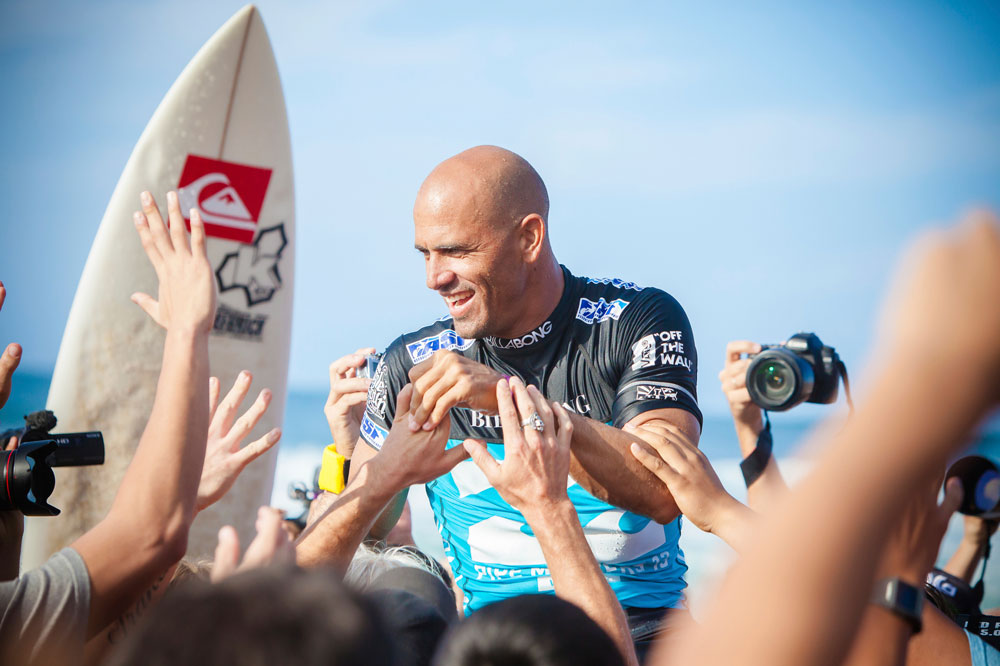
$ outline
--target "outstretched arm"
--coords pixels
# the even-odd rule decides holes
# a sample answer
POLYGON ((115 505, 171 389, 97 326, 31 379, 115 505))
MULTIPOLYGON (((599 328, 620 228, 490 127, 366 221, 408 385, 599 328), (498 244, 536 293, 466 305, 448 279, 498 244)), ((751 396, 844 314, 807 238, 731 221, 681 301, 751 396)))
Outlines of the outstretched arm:
POLYGON ((196 210, 191 213, 191 236, 189 241, 175 192, 168 193, 169 233, 150 193, 142 193, 142 213, 135 213, 135 225, 159 280, 159 299, 140 293, 132 298, 158 323, 167 329, 161 370, 151 415, 107 517, 71 545, 85 561, 91 580, 91 605, 87 636, 96 634, 121 614, 173 564, 181 558, 186 550, 188 530, 195 514, 198 484, 204 461, 208 421, 208 336, 215 313, 215 280, 205 253, 205 230, 196 210))
POLYGON ((666 657, 671 663, 742 664, 840 664, 856 632, 860 615, 871 593, 876 564, 892 524, 900 517, 906 498, 962 447, 970 430, 1000 399, 996 379, 1000 366, 1000 235, 995 218, 983 216, 953 233, 925 239, 920 253, 914 252, 904 278, 888 303, 885 321, 889 331, 880 348, 884 362, 870 384, 869 394, 834 438, 817 467, 762 524, 753 545, 732 570, 701 627, 684 635, 666 657), (939 345, 937 322, 949 321, 949 345, 939 345), (936 388, 942 376, 948 376, 951 389, 943 393, 936 388))
POLYGON ((522 513, 536 536, 548 566, 556 594, 580 607, 616 642, 627 664, 636 666, 638 662, 624 612, 609 585, 586 539, 577 513, 567 494, 567 477, 570 466, 570 443, 574 428, 568 412, 560 405, 551 405, 535 387, 527 387, 516 377, 509 381, 501 380, 497 383, 496 394, 504 437, 505 459, 499 464, 491 455, 483 442, 471 439, 465 441, 464 446, 486 477, 503 498, 522 513), (544 425, 542 432, 519 426, 533 412, 540 416, 544 425))
POLYGON ((451 418, 445 418, 434 430, 411 432, 407 424, 412 386, 408 385, 399 392, 395 419, 380 453, 372 457, 357 469, 353 468, 347 488, 335 498, 322 515, 307 527, 296 542, 296 555, 298 563, 303 566, 332 565, 342 572, 346 570, 357 548, 389 501, 403 490, 416 483, 424 483, 446 473, 468 456, 461 446, 446 450, 451 418))

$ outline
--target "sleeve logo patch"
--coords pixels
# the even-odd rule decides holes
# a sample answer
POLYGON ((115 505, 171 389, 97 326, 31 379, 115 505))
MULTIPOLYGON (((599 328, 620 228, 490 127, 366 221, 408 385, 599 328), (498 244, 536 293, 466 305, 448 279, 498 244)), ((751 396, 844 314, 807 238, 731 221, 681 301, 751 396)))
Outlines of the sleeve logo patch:
POLYGON ((246 244, 252 243, 258 224, 258 220, 272 173, 270 169, 224 161, 188 154, 178 185, 178 195, 180 207, 189 225, 188 212, 191 208, 197 208, 204 222, 207 236, 231 240, 246 244))
POLYGON ((636 388, 636 400, 671 400, 676 402, 678 399, 677 391, 673 388, 665 386, 651 385, 640 384, 636 388))
POLYGON ((387 405, 387 384, 386 380, 387 368, 384 358, 379 361, 368 392, 366 406, 367 411, 379 417, 384 419, 387 405))
POLYGON ((447 329, 435 336, 431 336, 406 345, 407 350, 414 364, 418 364, 430 358, 437 350, 454 350, 463 351, 471 347, 475 340, 466 341, 453 330, 447 329))
POLYGON ((579 304, 576 318, 586 323, 591 325, 603 322, 609 319, 618 320, 624 309, 628 306, 629 302, 621 299, 616 299, 610 303, 606 302, 604 298, 600 298, 597 302, 585 298, 581 298, 579 304))
POLYGON ((679 366, 691 371, 693 362, 685 356, 684 345, 681 331, 662 331, 657 333, 647 335, 642 338, 632 345, 633 359, 631 370, 637 370, 653 367, 657 365, 668 366, 679 366))
POLYGON ((360 430, 363 438, 376 449, 380 451, 384 444, 389 431, 380 427, 373 421, 369 417, 366 413, 362 421, 360 430))

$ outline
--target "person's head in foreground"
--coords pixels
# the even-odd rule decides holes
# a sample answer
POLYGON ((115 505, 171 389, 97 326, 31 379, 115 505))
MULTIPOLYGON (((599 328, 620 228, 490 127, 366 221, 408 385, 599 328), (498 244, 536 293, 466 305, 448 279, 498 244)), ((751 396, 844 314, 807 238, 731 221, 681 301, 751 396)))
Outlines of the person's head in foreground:
POLYGON ((522 595, 489 605, 471 615, 445 636, 434 662, 435 666, 609 666, 624 663, 621 654, 610 637, 582 610, 573 604, 557 597, 544 595, 522 595))
POLYGON ((221 664, 294 664, 298 666, 388 665, 395 663, 393 640, 381 617, 370 602, 347 589, 331 570, 269 567, 239 574, 214 585, 192 582, 167 595, 109 662, 117 666, 132 665, 154 666, 163 665, 207 666, 221 664))

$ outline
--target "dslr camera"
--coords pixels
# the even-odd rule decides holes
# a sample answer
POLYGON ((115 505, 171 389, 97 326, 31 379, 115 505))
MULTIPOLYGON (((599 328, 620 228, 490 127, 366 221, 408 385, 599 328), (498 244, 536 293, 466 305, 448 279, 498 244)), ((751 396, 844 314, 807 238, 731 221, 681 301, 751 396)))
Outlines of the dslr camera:
POLYGON ((18 437, 19 445, 14 451, 0 451, 0 464, 2 471, 0 478, 0 510, 20 510, 24 515, 55 516, 61 511, 47 502, 55 486, 55 476, 52 468, 57 467, 99 465, 104 463, 105 455, 102 433, 96 431, 76 433, 53 434, 49 432, 56 425, 57 420, 51 411, 43 410, 25 416, 25 428, 7 430, 0 434, 0 442, 5 443, 13 436, 18 437))
POLYGON ((846 368, 833 347, 825 346, 815 333, 797 333, 783 343, 775 345, 763 345, 763 350, 754 357, 747 370, 746 385, 753 402, 767 411, 785 411, 803 402, 826 404, 832 403, 837 399, 839 380, 842 375, 847 388, 846 368))

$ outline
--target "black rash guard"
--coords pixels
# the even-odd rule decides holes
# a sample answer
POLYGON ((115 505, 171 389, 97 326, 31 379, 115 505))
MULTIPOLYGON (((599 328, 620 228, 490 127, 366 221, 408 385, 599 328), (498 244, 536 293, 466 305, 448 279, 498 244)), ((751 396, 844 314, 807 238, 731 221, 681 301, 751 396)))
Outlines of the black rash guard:
MULTIPOLYGON (((558 305, 542 325, 519 338, 464 340, 454 331, 450 316, 391 342, 372 379, 361 435, 373 448, 380 449, 396 411, 396 395, 407 382, 410 367, 430 359, 437 350, 452 350, 504 374, 518 377, 576 413, 619 428, 647 410, 676 407, 690 412, 703 422, 696 398, 697 357, 690 324, 678 301, 663 291, 616 279, 575 278, 564 266, 565 288, 558 305)), ((503 500, 470 459, 426 486, 446 551, 470 612, 488 603, 519 594, 551 590, 551 580, 538 544, 520 513, 503 500)), ((646 608, 670 607, 681 603, 686 566, 678 546, 680 518, 663 526, 595 499, 570 477, 568 492, 579 514, 587 539, 623 606, 646 608)), ((452 408, 449 447, 459 445, 467 436, 482 439, 497 460, 504 459, 499 417, 464 408, 452 408)))

